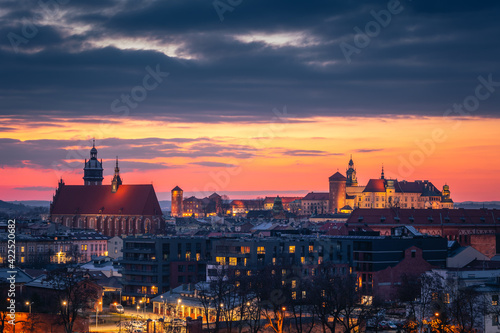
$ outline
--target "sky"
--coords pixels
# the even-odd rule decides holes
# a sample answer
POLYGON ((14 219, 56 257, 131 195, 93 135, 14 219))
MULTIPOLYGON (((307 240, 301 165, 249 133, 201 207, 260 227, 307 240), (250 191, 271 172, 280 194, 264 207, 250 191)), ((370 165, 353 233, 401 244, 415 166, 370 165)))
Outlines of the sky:
POLYGON ((170 200, 170 190, 178 184, 186 194, 201 197, 217 192, 235 199, 273 195, 292 196, 328 191, 328 177, 337 171, 344 173, 352 154, 360 184, 379 177, 383 165, 386 177, 402 180, 430 180, 439 188, 448 183, 454 201, 500 201, 500 134, 500 46, 499 1, 360 1, 164 0, 159 1, 95 0, 3 0, 0 4, 0 200, 51 200, 60 177, 68 184, 83 184, 83 166, 95 138, 99 158, 104 160, 104 184, 110 184, 117 155, 124 184, 153 184, 160 200, 170 200))

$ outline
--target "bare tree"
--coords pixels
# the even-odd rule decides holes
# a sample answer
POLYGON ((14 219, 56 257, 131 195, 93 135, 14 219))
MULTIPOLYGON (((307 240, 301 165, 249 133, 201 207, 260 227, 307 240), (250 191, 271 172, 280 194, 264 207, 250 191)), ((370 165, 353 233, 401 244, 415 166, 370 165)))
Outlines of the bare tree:
POLYGON ((314 311, 320 322, 324 333, 328 331, 333 333, 340 329, 345 332, 350 332, 358 330, 365 322, 369 309, 369 305, 360 303, 360 295, 356 286, 356 280, 354 276, 348 275, 330 275, 326 269, 325 273, 315 278, 313 282, 314 284, 314 311))
POLYGON ((459 333, 470 333, 482 325, 482 318, 487 311, 486 302, 483 295, 478 292, 475 287, 465 287, 455 291, 449 307, 449 313, 451 320, 455 323, 459 333))
POLYGON ((269 328, 276 333, 283 333, 283 325, 286 314, 287 296, 284 286, 286 282, 282 273, 283 267, 269 266, 256 273, 254 276, 253 288, 256 297, 256 301, 259 305, 261 315, 265 318, 267 323, 265 327, 269 328))
POLYGON ((431 318, 434 314, 436 303, 443 291, 445 284, 443 277, 438 274, 434 272, 425 273, 420 276, 420 282, 421 290, 416 318, 417 325, 419 332, 422 332, 424 325, 424 321, 431 318))
MULTIPOLYGON (((211 314, 215 314, 215 325, 214 332, 219 332, 221 319, 227 318, 228 313, 224 311, 224 301, 228 301, 227 296, 234 288, 232 284, 228 280, 231 273, 227 266, 223 265, 219 265, 213 270, 212 274, 209 278, 209 281, 205 283, 198 283, 197 286, 199 300, 203 307, 208 329, 211 314)), ((225 307, 229 306, 227 303, 225 307)))
POLYGON ((37 313, 29 313, 27 319, 24 321, 19 322, 22 323, 23 331, 29 333, 35 333, 40 331, 40 327, 43 322, 37 313))
POLYGON ((67 333, 71 333, 76 320, 79 316, 79 312, 84 309, 91 308, 99 297, 100 287, 93 283, 88 273, 84 271, 67 266, 53 271, 48 274, 44 281, 51 285, 55 293, 55 308, 59 314, 59 320, 64 326, 67 333))

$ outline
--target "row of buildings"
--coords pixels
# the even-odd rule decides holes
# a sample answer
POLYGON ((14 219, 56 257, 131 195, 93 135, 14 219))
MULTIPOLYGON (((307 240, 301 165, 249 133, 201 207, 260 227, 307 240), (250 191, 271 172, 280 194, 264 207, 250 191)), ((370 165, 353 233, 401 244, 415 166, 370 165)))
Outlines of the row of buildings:
POLYGON ((263 237, 244 236, 222 237, 182 237, 176 236, 138 237, 128 237, 124 238, 123 257, 123 301, 133 305, 142 299, 149 303, 151 298, 184 284, 191 284, 213 278, 217 273, 217 267, 223 266, 235 272, 236 276, 248 276, 268 266, 274 266, 278 269, 294 269, 297 280, 315 276, 322 265, 329 265, 339 275, 357 274, 359 285, 368 295, 379 294, 391 298, 399 278, 392 276, 388 276, 385 270, 391 270, 405 260, 411 260, 410 271, 418 275, 432 267, 445 269, 449 244, 443 237, 422 235, 410 228, 411 233, 402 230, 409 230, 402 226, 396 229, 402 229, 389 236, 372 236, 361 233, 350 235, 327 236, 283 235, 279 237, 263 237), (388 284, 391 288, 380 287, 388 284))
MULTIPOLYGON (((175 217, 185 217, 232 216, 245 217, 251 212, 251 216, 260 216, 286 220, 289 216, 302 217, 341 213, 349 214, 356 208, 371 209, 400 208, 404 209, 441 208, 454 208, 447 184, 440 192, 430 181, 417 181, 411 182, 386 179, 383 170, 380 179, 370 179, 366 186, 358 185, 355 166, 351 158, 346 173, 347 177, 337 172, 329 178, 329 192, 312 192, 303 197, 269 197, 251 200, 229 200, 216 193, 201 199, 194 197, 184 198, 183 190, 177 186, 171 191, 172 197, 171 215, 175 217)), ((72 228, 92 229, 109 236, 157 233, 165 229, 165 220, 152 184, 123 185, 117 158, 113 179, 110 185, 103 185, 103 171, 102 162, 97 159, 97 150, 94 144, 90 151, 90 158, 84 162, 84 185, 66 185, 61 178, 50 206, 50 221, 72 228)))
MULTIPOLYGON (((356 170, 351 157, 346 172, 347 177, 338 172, 329 177, 329 192, 311 192, 303 197, 280 197, 283 209, 297 216, 304 216, 339 213, 349 213, 358 208, 371 208, 380 209, 396 207, 406 209, 414 208, 419 209, 428 208, 437 209, 446 208, 453 209, 453 202, 448 185, 444 185, 441 192, 432 182, 425 180, 418 180, 411 182, 385 178, 383 169, 379 179, 370 179, 366 185, 358 185, 356 170)), ((172 203, 171 214, 175 217, 203 217, 212 215, 244 216, 251 211, 273 210, 275 198, 271 197, 249 200, 222 200, 221 196, 216 193, 201 199, 194 197, 184 198, 184 191, 177 185, 171 192, 172 203)))

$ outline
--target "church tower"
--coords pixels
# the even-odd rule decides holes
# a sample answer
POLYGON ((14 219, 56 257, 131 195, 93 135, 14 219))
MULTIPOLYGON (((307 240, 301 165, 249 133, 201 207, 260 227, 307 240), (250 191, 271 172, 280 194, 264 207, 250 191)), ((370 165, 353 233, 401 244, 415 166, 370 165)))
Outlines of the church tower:
POLYGON ((85 160, 84 171, 84 175, 83 179, 84 181, 84 185, 102 185, 103 173, 102 160, 100 161, 97 160, 97 150, 95 147, 95 140, 93 140, 93 146, 90 152, 90 160, 85 160))
POLYGON ((357 176, 356 175, 356 171, 354 167, 354 164, 352 158, 352 154, 351 156, 346 173, 347 178, 346 182, 346 186, 358 186, 357 176))
POLYGON ((112 181, 112 190, 111 188, 112 193, 116 193, 117 190, 120 185, 122 185, 122 181, 120 176, 119 174, 118 157, 116 157, 116 161, 115 172, 114 177, 112 181))

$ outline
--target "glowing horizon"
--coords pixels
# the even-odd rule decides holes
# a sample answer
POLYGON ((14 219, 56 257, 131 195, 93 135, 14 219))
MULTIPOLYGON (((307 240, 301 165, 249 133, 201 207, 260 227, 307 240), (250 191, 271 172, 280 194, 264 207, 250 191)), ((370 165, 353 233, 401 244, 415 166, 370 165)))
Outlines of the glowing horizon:
POLYGON ((177 185, 187 193, 203 196, 215 192, 222 194, 228 193, 231 199, 248 198, 282 193, 287 196, 302 195, 311 191, 328 191, 328 177, 338 170, 343 174, 352 153, 360 185, 364 185, 372 178, 379 178, 382 164, 387 178, 414 180, 429 180, 440 189, 445 183, 450 185, 453 201, 494 201, 500 198, 495 190, 500 184, 495 178, 500 158, 498 154, 500 143, 495 131, 500 124, 500 120, 493 118, 479 118, 445 119, 441 117, 316 117, 303 120, 294 117, 274 121, 271 114, 269 122, 249 123, 172 123, 163 121, 133 120, 123 119, 115 123, 113 128, 99 137, 95 129, 105 122, 106 118, 83 121, 69 119, 54 121, 52 125, 29 123, 25 126, 20 125, 13 131, 2 133, 2 139, 20 140, 17 145, 39 144, 56 145, 62 141, 60 148, 67 152, 66 158, 54 168, 40 166, 43 156, 32 158, 28 155, 19 166, 4 166, 0 171, 2 200, 50 200, 60 176, 66 184, 83 185, 83 159, 88 157, 91 139, 95 135, 99 159, 103 158, 105 177, 103 184, 110 184, 116 155, 120 157, 121 174, 125 184, 153 183, 159 200, 170 200, 170 190, 177 185), (130 149, 137 153, 136 157, 130 156, 121 158, 117 150, 127 154, 130 149))

